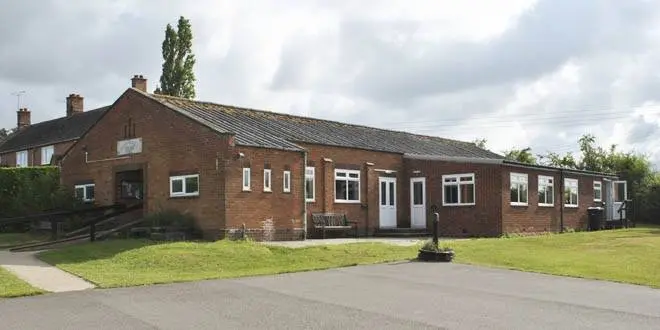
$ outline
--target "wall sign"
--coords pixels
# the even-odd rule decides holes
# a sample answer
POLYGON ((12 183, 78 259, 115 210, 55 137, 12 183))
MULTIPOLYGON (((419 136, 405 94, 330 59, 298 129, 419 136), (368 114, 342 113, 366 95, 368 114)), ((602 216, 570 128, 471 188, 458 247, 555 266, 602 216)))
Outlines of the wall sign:
POLYGON ((142 138, 135 138, 133 139, 121 140, 117 142, 117 153, 119 156, 131 154, 142 153, 142 138))

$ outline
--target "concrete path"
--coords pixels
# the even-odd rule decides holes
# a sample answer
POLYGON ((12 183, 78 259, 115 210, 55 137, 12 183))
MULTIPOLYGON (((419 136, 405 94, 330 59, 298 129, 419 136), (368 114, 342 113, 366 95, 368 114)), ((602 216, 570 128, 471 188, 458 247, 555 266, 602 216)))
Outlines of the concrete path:
POLYGON ((220 280, 103 290, 93 290, 0 300, 1 325, 5 329, 283 329, 490 329, 579 330, 598 329, 658 329, 660 324, 660 291, 645 287, 462 265, 458 264, 404 262, 399 263, 229 280, 220 280))
POLYGON ((334 245, 354 243, 372 243, 377 242, 405 246, 412 246, 431 238, 374 238, 370 237, 368 238, 347 238, 325 239, 311 239, 296 241, 279 241, 263 242, 264 244, 276 246, 280 246, 292 248, 297 248, 310 246, 327 245, 334 245))
POLYGON ((37 288, 51 292, 63 292, 84 290, 94 288, 94 285, 67 272, 61 270, 40 260, 35 257, 36 252, 12 252, 0 250, 0 266, 17 276, 19 278, 37 288))

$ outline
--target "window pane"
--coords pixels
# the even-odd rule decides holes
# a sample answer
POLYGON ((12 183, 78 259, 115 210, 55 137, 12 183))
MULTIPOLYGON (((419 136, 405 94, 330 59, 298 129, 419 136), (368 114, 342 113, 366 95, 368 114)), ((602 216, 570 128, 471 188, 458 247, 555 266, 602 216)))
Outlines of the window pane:
POLYGON ((348 184, 348 199, 354 201, 359 200, 359 182, 355 181, 349 181, 348 184))
POLYGON ((544 189, 546 189, 546 200, 548 204, 553 204, 554 202, 554 190, 552 186, 548 186, 544 189))
POLYGON ((520 201, 518 199, 519 194, 518 192, 518 188, 517 184, 512 184, 511 186, 511 190, 510 194, 511 202, 516 202, 520 201))
POLYGON ((394 184, 395 183, 391 182, 389 184, 389 205, 394 205, 395 201, 394 190, 394 184))
POLYGON ((305 181, 305 195, 306 199, 313 199, 313 179, 311 178, 306 178, 305 181))
POLYGON ((349 176, 351 178, 358 178, 359 176, 359 174, 357 173, 350 173, 349 176))
POLYGON ((525 184, 521 184, 520 187, 520 202, 525 203, 526 203, 528 202, 527 197, 528 199, 527 193, 528 195, 527 189, 527 185, 525 184))
POLYGON ((474 203, 474 185, 472 184, 465 184, 461 185, 461 203, 474 203))
POLYGON ((451 204, 456 203, 458 203, 458 187, 456 186, 445 186, 445 203, 451 204))
POLYGON ((95 187, 91 185, 90 186, 86 186, 86 198, 92 200, 95 198, 95 187))
POLYGON ((172 192, 176 193, 180 193, 183 192, 183 181, 180 179, 174 179, 176 180, 172 180, 172 192))
POLYGON ((345 200, 347 195, 347 185, 346 181, 342 180, 336 180, 336 188, 335 186, 336 194, 336 199, 341 200, 345 200))
POLYGON ((383 205, 387 205, 387 193, 386 189, 387 185, 386 182, 381 182, 380 189, 380 195, 381 199, 380 204, 383 205))
POLYGON ((423 186, 422 182, 414 182, 413 185, 413 204, 416 205, 422 205, 423 203, 423 186))
POLYGON ((623 202, 625 199, 625 184, 623 183, 616 183, 615 186, 615 196, 616 202, 623 202))
POLYGON ((84 188, 80 187, 81 188, 75 188, 75 197, 78 198, 84 198, 84 192, 85 192, 84 188))
POLYGON ((338 177, 346 177, 346 173, 344 172, 337 172, 336 175, 338 177))
POLYGON ((547 188, 543 186, 539 186, 538 197, 538 203, 541 204, 545 204, 547 203, 546 196, 546 191, 545 191, 547 188))
POLYGON ((249 186, 250 182, 250 177, 249 172, 248 170, 244 170, 243 173, 243 186, 249 186))
POLYGON ((185 179, 186 193, 195 193, 199 191, 198 178, 196 177, 189 177, 185 179))

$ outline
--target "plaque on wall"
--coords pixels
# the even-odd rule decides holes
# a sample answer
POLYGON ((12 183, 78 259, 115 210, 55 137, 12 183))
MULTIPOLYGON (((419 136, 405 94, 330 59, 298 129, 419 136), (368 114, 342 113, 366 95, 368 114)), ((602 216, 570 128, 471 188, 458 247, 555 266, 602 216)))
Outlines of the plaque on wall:
POLYGON ((142 138, 135 138, 133 139, 121 140, 117 142, 117 153, 119 156, 131 154, 142 153, 142 138))

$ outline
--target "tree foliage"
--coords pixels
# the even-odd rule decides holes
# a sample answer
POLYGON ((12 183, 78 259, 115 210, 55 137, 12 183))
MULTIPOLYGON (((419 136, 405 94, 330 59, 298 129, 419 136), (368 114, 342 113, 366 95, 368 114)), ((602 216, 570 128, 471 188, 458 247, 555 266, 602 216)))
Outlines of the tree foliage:
POLYGON ((4 140, 6 138, 10 135, 14 133, 16 130, 16 128, 9 129, 3 128, 1 128, 0 131, 0 141, 4 140))
POLYGON ((527 164, 537 164, 537 160, 531 152, 531 148, 528 147, 523 149, 511 149, 504 152, 504 157, 509 160, 515 161, 527 164))
POLYGON ((162 52, 163 62, 159 88, 156 89, 155 93, 191 99, 195 97, 195 77, 193 69, 196 61, 192 49, 193 34, 190 21, 181 16, 178 21, 176 30, 168 23, 165 30, 165 37, 162 46, 162 52))

